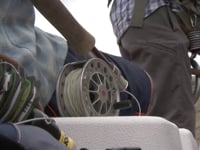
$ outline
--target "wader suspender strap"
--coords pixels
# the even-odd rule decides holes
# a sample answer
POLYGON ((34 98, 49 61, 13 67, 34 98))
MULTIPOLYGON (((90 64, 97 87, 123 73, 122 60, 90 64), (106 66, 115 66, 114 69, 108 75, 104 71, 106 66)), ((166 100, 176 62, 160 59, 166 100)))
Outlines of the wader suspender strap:
POLYGON ((142 27, 143 25, 143 21, 145 13, 146 3, 147 5, 147 0, 135 0, 135 6, 133 10, 133 11, 132 15, 133 13, 131 24, 133 27, 142 27))
POLYGON ((176 14, 179 18, 185 27, 188 31, 192 30, 192 28, 191 21, 187 18, 189 18, 187 13, 184 11, 180 11, 182 12, 177 12, 176 14))
MULTIPOLYGON (((175 14, 179 17, 179 18, 184 26, 188 31, 191 31, 192 29, 195 25, 194 23, 193 25, 193 19, 195 20, 196 18, 189 18, 191 17, 189 13, 183 10, 180 11, 175 14)), ((191 10, 193 6, 190 4, 193 4, 189 1, 191 0, 186 0, 181 2, 180 0, 176 0, 177 4, 181 5, 179 6, 184 6, 184 8, 187 4, 187 8, 190 8, 191 6, 191 10)))
MULTIPOLYGON (((131 25, 134 27, 142 27, 143 23, 143 20, 144 18, 146 5, 148 0, 135 0, 135 6, 132 13, 133 14, 132 16, 131 25)), ((112 0, 108 0, 107 6, 109 7, 110 3, 111 5, 112 0)))

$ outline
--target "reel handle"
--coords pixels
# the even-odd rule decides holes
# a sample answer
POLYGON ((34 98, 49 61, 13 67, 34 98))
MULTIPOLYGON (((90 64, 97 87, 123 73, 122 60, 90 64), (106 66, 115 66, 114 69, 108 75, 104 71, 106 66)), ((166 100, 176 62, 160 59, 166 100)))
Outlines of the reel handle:
POLYGON ((78 54, 82 55, 86 55, 91 51, 95 44, 95 38, 80 25, 68 10, 62 3, 60 0, 31 0, 33 4, 57 30, 63 35, 68 42, 68 43, 78 54))

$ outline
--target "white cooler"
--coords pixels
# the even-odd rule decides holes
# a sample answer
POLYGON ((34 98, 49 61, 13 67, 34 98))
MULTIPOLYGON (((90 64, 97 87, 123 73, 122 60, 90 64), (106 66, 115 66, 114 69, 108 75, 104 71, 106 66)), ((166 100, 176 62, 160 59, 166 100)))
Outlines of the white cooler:
POLYGON ((198 150, 197 143, 194 138, 190 131, 185 129, 179 129, 175 124, 168 121, 160 117, 140 116, 120 117, 73 117, 55 118, 58 125, 64 132, 74 140, 77 150, 84 148, 91 150, 105 150, 111 148, 131 148, 141 148, 141 150, 198 150))

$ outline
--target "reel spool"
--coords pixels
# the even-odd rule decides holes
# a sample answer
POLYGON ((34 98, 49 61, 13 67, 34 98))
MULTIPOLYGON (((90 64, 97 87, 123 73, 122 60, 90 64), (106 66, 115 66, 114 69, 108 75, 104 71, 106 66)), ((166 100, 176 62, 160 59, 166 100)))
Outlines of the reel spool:
POLYGON ((69 116, 73 117, 80 116, 111 116, 118 115, 119 110, 113 108, 113 105, 119 101, 119 92, 114 75, 112 71, 108 65, 102 60, 98 58, 92 58, 87 61, 71 63, 65 65, 60 73, 57 84, 57 88, 56 93, 58 108, 61 116, 69 116))
POLYGON ((28 119, 34 108, 36 103, 38 102, 38 98, 36 82, 37 82, 34 77, 26 76, 24 73, 23 68, 19 67, 19 65, 18 64, 14 64, 11 58, 9 58, 10 60, 5 59, 5 62, 4 59, 8 56, 5 56, 1 55, 1 58, 4 58, 0 60, 0 123, 9 122, 17 122, 28 119))

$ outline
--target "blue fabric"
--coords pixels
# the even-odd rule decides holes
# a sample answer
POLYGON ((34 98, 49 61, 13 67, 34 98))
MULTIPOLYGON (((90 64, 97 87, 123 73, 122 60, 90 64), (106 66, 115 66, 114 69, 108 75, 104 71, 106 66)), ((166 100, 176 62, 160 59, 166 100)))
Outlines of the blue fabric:
MULTIPOLYGON (((23 125, 5 124, 0 124, 0 140, 4 137, 16 144, 20 145, 22 147, 26 150, 68 150, 68 148, 63 144, 59 143, 57 139, 56 139, 49 133, 43 129, 35 126, 29 125, 23 125)), ((0 149, 6 149, 6 147, 1 147, 2 146, 6 146, 1 144, 0 143, 0 149)))
POLYGON ((54 36, 46 33, 38 28, 34 26, 35 19, 35 15, 33 6, 30 0, 1 0, 0 3, 0 53, 8 56, 14 59, 22 64, 25 70, 25 73, 29 76, 33 76, 41 82, 41 88, 39 92, 41 91, 40 95, 41 97, 41 103, 44 107, 48 103, 51 96, 55 88, 57 76, 59 71, 63 65, 65 57, 67 53, 68 47, 66 41, 60 37, 54 36))
POLYGON ((23 146, 22 146, 18 143, 0 134, 0 149, 3 150, 14 150, 12 149, 17 150, 25 150, 23 146))

